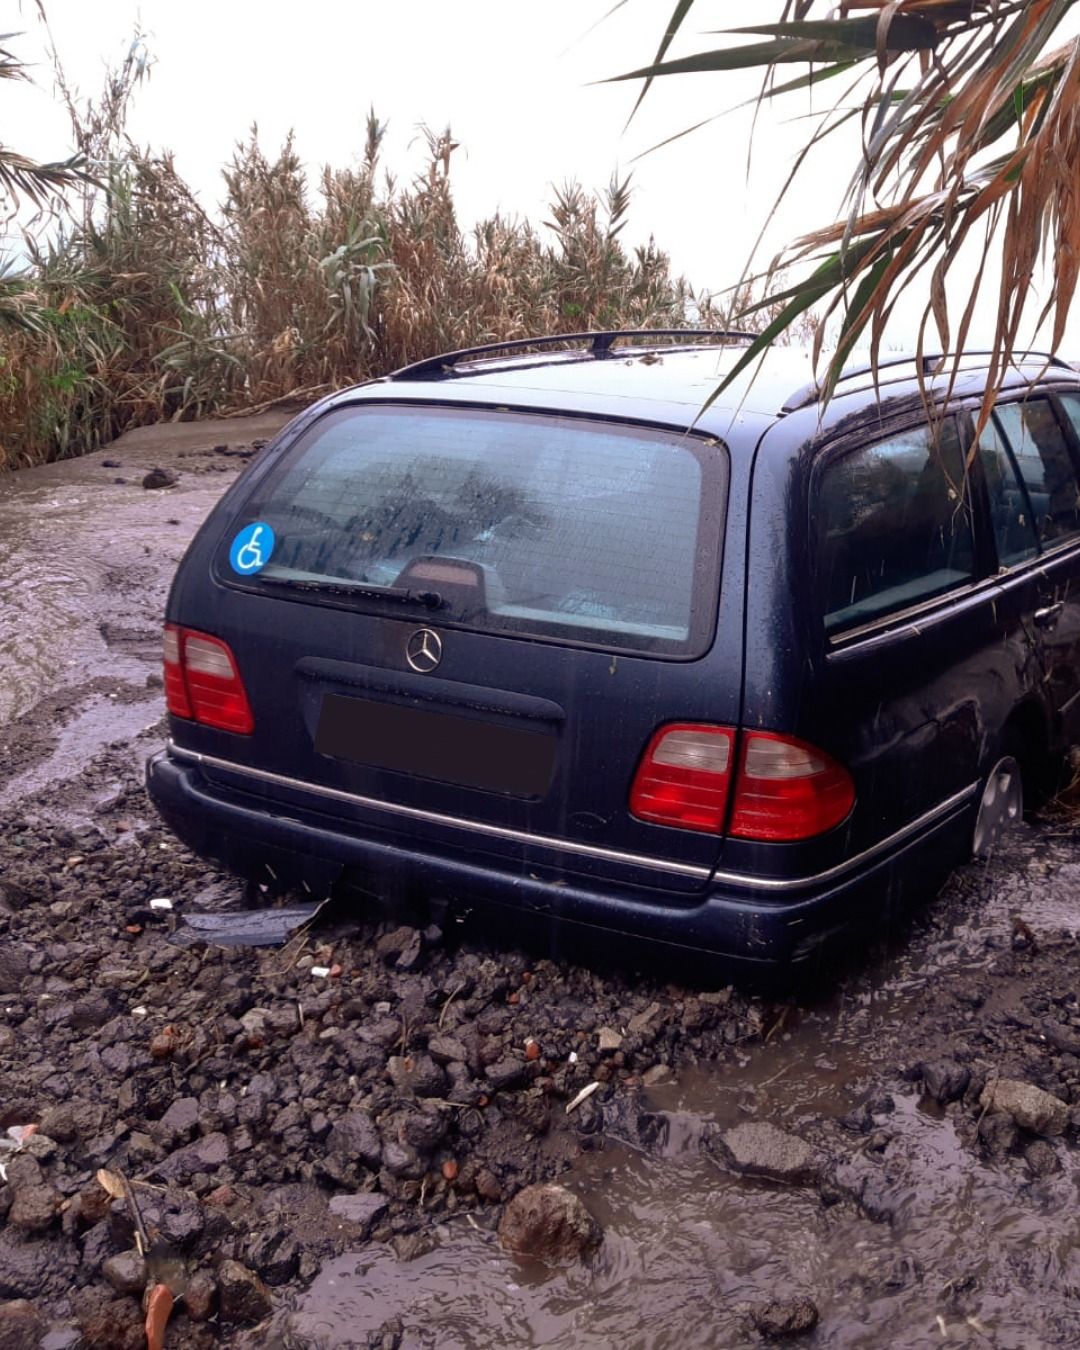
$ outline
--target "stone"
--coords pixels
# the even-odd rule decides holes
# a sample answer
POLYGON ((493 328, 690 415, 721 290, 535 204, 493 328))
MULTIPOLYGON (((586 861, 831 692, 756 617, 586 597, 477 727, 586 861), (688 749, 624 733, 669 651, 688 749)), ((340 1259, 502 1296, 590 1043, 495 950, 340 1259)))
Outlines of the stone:
POLYGON ((623 1038, 619 1032, 609 1027, 601 1027, 597 1035, 598 1043, 598 1049, 603 1053, 618 1051, 623 1043, 623 1038))
POLYGON ((382 1152, 382 1165, 391 1177, 414 1179, 418 1179, 424 1175, 426 1164, 414 1148, 407 1144, 390 1139, 384 1146, 382 1152))
POLYGON ((61 1196, 50 1184, 29 1185, 16 1188, 7 1221, 12 1228, 29 1233, 43 1232, 51 1226, 57 1214, 61 1201, 61 1196))
POLYGON ((392 1056, 387 1063, 387 1071, 397 1091, 424 1097, 441 1097, 445 1095, 448 1082, 445 1070, 429 1055, 392 1056))
POLYGON ((415 1149, 422 1153, 429 1154, 437 1147, 446 1133, 447 1123, 443 1115, 437 1111, 413 1111, 406 1116, 402 1129, 404 1140, 415 1149))
POLYGON ((1011 1117, 1002 1113, 990 1113, 983 1116, 978 1124, 978 1136, 988 1156, 996 1160, 1002 1160, 1016 1147, 1019 1137, 1019 1129, 1011 1117))
POLYGON ((640 1035, 650 1030, 655 1019, 661 1014, 662 1010, 658 1003, 653 1002, 643 1011, 631 1017, 628 1023, 628 1030, 631 1035, 640 1035))
POLYGON ((185 1097, 173 1101, 159 1122, 155 1130, 168 1146, 189 1141, 195 1134, 198 1126, 200 1111, 199 1101, 193 1097, 185 1097))
POLYGON ((809 1333, 818 1325, 819 1313, 814 1303, 807 1298, 787 1301, 776 1301, 752 1307, 749 1314, 753 1324, 760 1334, 770 1339, 781 1339, 809 1333))
POLYGON ((364 1236, 387 1211, 389 1203, 386 1197, 378 1193, 335 1194, 329 1201, 329 1210, 330 1214, 360 1229, 364 1236))
POLYGON ((411 949, 414 943, 418 945, 420 941, 420 934, 415 928, 403 925, 380 937, 375 944, 376 951, 380 957, 389 962, 396 960, 403 953, 411 949))
POLYGON ((218 1268, 217 1283, 221 1320, 227 1323, 252 1324, 260 1322, 272 1313, 272 1301, 269 1291, 261 1279, 254 1272, 235 1260, 225 1260, 218 1268))
POLYGON ((120 1294, 141 1297, 145 1289, 147 1281, 147 1267, 145 1259, 136 1250, 132 1249, 110 1257, 102 1264, 102 1274, 115 1291, 120 1294))
POLYGON ((168 1210, 163 1214, 160 1226, 161 1235, 167 1242, 181 1248, 191 1246, 203 1232, 204 1222, 201 1208, 191 1201, 182 1203, 176 1208, 168 1210))
POLYGON ((525 1081, 527 1074, 527 1067, 524 1061, 513 1058, 504 1058, 488 1066, 485 1072, 486 1076, 492 1087, 497 1091, 506 1091, 518 1087, 525 1081))
POLYGON ((1017 1126, 1035 1134, 1053 1137, 1063 1133, 1068 1120, 1068 1106, 1062 1100, 1035 1086, 1016 1080, 1000 1078, 990 1081, 984 1089, 980 1101, 984 1110, 994 1111, 1010 1116, 1017 1126))
POLYGON ((1034 1177, 1040 1178, 1052 1175, 1062 1170, 1062 1163, 1053 1145, 1044 1139, 1035 1139, 1024 1150, 1024 1158, 1029 1170, 1034 1177))
POLYGON ((178 477, 176 473, 170 470, 159 467, 155 467, 142 478, 142 488, 150 490, 167 488, 177 485, 178 477))
POLYGON ((280 1229, 254 1234, 247 1244, 244 1253, 247 1260, 258 1272, 267 1285, 276 1286, 285 1284, 295 1276, 299 1267, 300 1253, 299 1243, 286 1231, 280 1229))
POLYGON ((934 1101, 944 1105, 961 1098, 970 1084, 971 1074, 969 1069, 951 1060, 923 1064, 921 1074, 924 1091, 934 1101))
POLYGON ((672 1068, 663 1062, 650 1067, 642 1075, 642 1085, 647 1088, 673 1082, 675 1077, 672 1068))
POLYGON ((821 1174, 823 1161, 818 1151, 801 1139, 766 1122, 747 1121, 710 1138, 706 1143, 711 1152, 730 1169, 741 1174, 796 1184, 812 1181, 821 1174))
POLYGON ((354 1110, 347 1113, 336 1122, 328 1135, 327 1147, 329 1152, 349 1161, 358 1161, 370 1169, 377 1169, 380 1164, 382 1144, 379 1134, 370 1116, 362 1110, 354 1110))
POLYGON ((213 1278, 206 1272, 200 1270, 188 1280, 184 1293, 184 1306, 190 1319, 195 1322, 206 1322, 212 1317, 216 1307, 217 1291, 213 1278))
POLYGON ((558 1184, 536 1184, 519 1191, 506 1205, 498 1227, 498 1239, 503 1249, 517 1256, 533 1258, 548 1264, 559 1264, 580 1259, 602 1241, 602 1230, 578 1197, 558 1184))
POLYGON ((430 1039, 428 1043, 428 1050, 437 1063, 465 1063, 468 1058, 468 1052, 462 1042, 454 1037, 444 1036, 437 1036, 430 1039))
POLYGON ((45 1321, 34 1304, 23 1299, 0 1302, 0 1345, 6 1350, 38 1350, 45 1330, 45 1321))

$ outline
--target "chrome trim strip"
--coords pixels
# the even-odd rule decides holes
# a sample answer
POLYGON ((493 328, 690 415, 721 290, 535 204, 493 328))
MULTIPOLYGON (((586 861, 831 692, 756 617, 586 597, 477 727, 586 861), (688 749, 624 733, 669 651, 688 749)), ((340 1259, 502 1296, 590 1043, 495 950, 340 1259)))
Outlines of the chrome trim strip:
POLYGON ((712 875, 712 869, 668 860, 622 852, 472 821, 431 811, 383 801, 234 763, 180 747, 170 740, 167 747, 171 755, 230 772, 253 777, 262 781, 369 808, 427 822, 537 846, 555 848, 585 856, 600 858, 706 880, 712 875))
POLYGON ((715 872, 713 881, 731 883, 753 888, 779 891, 827 882, 846 873, 859 865, 886 853, 974 796, 978 788, 978 783, 973 783, 950 797, 883 840, 860 853, 825 871, 798 880, 755 878, 736 873, 715 872))
POLYGON ((979 784, 971 784, 870 848, 823 872, 795 879, 762 878, 740 873, 717 871, 674 861, 623 852, 472 821, 427 810, 382 801, 240 764, 183 748, 170 739, 166 748, 173 757, 293 789, 371 809, 535 846, 559 849, 580 855, 644 867, 648 869, 768 891, 792 890, 829 881, 888 851, 974 796, 979 784))
POLYGON ((1076 703, 1080 696, 1080 689, 1058 708, 1058 713, 1062 715, 1068 712, 1076 703))

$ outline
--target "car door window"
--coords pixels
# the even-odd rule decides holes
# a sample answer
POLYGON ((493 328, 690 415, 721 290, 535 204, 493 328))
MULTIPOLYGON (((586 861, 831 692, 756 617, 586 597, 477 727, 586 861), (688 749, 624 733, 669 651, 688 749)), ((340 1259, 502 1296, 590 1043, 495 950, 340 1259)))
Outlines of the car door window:
POLYGON ((979 439, 979 453, 983 470, 997 548, 998 561, 1001 566, 1012 566, 1038 554, 1038 542, 1031 503, 1014 462, 995 420, 991 418, 979 439))
POLYGON ((818 577, 827 631, 854 626, 934 597, 973 580, 974 548, 963 453, 953 418, 939 425, 937 437, 926 424, 840 457, 825 466, 816 495, 815 512, 818 540, 818 577))
POLYGON ((1000 431, 1008 442, 1029 501, 1034 525, 1041 545, 1048 546, 1080 533, 1080 488, 1062 428, 1051 403, 1046 398, 1030 398, 1021 402, 998 405, 995 415, 1000 431))

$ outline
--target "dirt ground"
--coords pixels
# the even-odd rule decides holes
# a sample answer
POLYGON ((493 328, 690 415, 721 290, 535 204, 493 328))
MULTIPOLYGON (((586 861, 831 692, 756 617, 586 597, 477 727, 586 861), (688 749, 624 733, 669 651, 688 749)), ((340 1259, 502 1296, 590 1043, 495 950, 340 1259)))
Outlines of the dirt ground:
POLYGON ((174 1297, 166 1346, 739 1345, 790 1335, 811 1346, 1063 1346, 1080 1344, 1080 1227, 1074 1222, 1080 1128, 1080 850, 1065 814, 1026 827, 998 860, 960 870, 913 918, 794 995, 753 995, 704 970, 680 984, 669 970, 571 962, 562 938, 540 936, 526 949, 440 914, 412 926, 374 912, 335 910, 279 950, 174 945, 180 915, 242 907, 244 887, 192 857, 155 818, 142 792, 141 763, 164 739, 158 636, 168 581, 187 540, 221 491, 282 417, 135 432, 97 456, 0 480, 0 1169, 0 1347, 145 1346, 145 1290, 164 1284, 174 1297), (499 1250, 493 1234, 506 1202, 529 1182, 566 1180, 605 1226, 601 1254, 566 1271, 523 1270, 499 1250), (177 477, 170 487, 142 487, 153 468, 177 477), (747 1123, 781 1132, 736 1135, 747 1123))

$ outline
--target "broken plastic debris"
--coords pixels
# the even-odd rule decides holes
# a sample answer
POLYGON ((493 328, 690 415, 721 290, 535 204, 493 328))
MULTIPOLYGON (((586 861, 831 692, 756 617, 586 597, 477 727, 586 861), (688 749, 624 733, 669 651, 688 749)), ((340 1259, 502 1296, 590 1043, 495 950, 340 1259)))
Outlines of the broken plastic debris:
POLYGON ((310 973, 313 977, 322 978, 327 978, 330 974, 330 967, 324 966, 312 966, 310 969, 310 973))
POLYGON ((152 1288, 148 1300, 144 1327, 147 1340, 147 1350, 163 1350, 166 1326, 173 1308, 174 1298, 170 1289, 163 1283, 158 1283, 152 1288))
POLYGON ((148 1009, 143 1005, 139 1005, 131 1009, 132 1016, 146 1016, 148 1013, 148 1009))
POLYGON ((326 900, 303 905, 226 913, 184 913, 178 928, 167 939, 171 944, 186 947, 202 941, 223 947, 250 946, 275 946, 284 943, 300 928, 314 919, 326 904, 326 900))
POLYGON ((152 910, 166 911, 174 909, 172 900, 166 897, 155 897, 150 900, 149 905, 152 910))
POLYGON ((567 1105, 565 1109, 566 1114, 570 1114, 599 1088, 600 1084, 599 1081, 593 1081, 581 1090, 567 1105))

